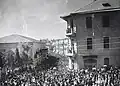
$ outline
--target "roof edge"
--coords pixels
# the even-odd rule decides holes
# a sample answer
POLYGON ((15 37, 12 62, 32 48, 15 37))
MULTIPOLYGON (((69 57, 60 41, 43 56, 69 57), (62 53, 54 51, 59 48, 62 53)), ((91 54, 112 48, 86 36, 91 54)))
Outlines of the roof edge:
POLYGON ((96 13, 107 12, 116 11, 120 11, 120 7, 116 7, 118 8, 111 8, 107 9, 109 8, 105 9, 97 10, 88 11, 78 12, 74 12, 64 16, 61 16, 59 17, 65 20, 66 20, 66 18, 71 16, 75 14, 83 14, 96 13))

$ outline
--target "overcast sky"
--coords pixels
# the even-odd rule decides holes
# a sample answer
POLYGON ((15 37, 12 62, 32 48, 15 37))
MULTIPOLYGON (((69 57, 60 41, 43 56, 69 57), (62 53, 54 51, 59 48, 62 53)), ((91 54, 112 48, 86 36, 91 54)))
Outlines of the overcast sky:
POLYGON ((1 37, 12 34, 19 34, 31 37, 38 39, 42 39, 46 38, 51 39, 56 38, 65 38, 66 23, 64 20, 60 19, 60 16, 62 16, 66 14, 82 7, 85 5, 86 5, 92 1, 93 0, 0 0, 0 37, 1 37))

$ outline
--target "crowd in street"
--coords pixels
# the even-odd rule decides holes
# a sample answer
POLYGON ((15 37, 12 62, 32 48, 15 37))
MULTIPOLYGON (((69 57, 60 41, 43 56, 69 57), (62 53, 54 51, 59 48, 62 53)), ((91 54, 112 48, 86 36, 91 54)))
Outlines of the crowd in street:
POLYGON ((110 67, 109 69, 103 68, 98 69, 94 68, 91 70, 86 69, 76 70, 70 70, 66 71, 62 70, 61 71, 56 69, 56 68, 51 69, 44 71, 37 71, 33 68, 29 67, 30 68, 26 67, 27 68, 20 68, 17 70, 7 70, 6 72, 2 73, 1 81, 1 85, 0 86, 120 86, 120 69, 116 67, 110 67))

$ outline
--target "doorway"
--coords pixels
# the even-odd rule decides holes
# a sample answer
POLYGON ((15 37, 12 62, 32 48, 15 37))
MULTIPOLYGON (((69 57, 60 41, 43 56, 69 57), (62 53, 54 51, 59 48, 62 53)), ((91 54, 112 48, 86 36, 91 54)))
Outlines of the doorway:
POLYGON ((86 59, 85 61, 84 59, 84 64, 85 68, 91 68, 96 67, 97 63, 97 60, 95 59, 86 59))
POLYGON ((109 65, 109 58, 104 58, 104 65, 109 65))
POLYGON ((84 67, 87 68, 92 68, 97 66, 97 55, 91 55, 87 56, 83 56, 84 62, 84 67))

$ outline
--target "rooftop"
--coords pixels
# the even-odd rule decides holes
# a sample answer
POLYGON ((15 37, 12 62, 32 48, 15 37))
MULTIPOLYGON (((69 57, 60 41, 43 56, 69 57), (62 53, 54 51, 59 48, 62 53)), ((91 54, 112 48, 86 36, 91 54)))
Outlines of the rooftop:
POLYGON ((100 12, 111 11, 120 10, 120 0, 96 0, 91 3, 85 6, 84 7, 77 10, 73 12, 68 15, 61 17, 62 18, 67 17, 73 14, 84 14, 89 13, 100 12))
POLYGON ((13 34, 8 36, 2 37, 0 39, 0 43, 12 43, 25 42, 38 42, 40 41, 29 37, 28 37, 16 34, 13 34))

